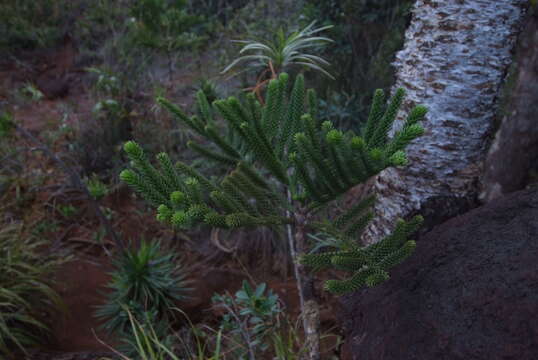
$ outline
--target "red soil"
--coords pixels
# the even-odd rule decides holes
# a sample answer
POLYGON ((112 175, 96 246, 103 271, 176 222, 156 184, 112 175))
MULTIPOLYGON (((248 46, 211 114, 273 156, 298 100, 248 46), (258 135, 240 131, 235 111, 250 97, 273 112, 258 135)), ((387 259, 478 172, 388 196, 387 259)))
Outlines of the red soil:
POLYGON ((57 289, 68 311, 66 315, 58 318, 52 328, 52 336, 54 340, 53 349, 58 351, 107 350, 106 346, 96 338, 109 344, 110 341, 103 332, 98 329, 98 324, 93 315, 96 306, 103 303, 104 299, 102 292, 109 279, 110 266, 107 258, 97 259, 79 259, 64 265, 57 274, 58 280, 57 289))

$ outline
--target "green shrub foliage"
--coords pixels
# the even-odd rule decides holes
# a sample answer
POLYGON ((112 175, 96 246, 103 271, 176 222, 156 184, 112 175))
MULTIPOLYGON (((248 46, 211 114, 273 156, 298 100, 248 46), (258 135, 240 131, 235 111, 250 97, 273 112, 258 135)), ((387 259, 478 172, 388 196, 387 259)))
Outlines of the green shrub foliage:
POLYGON ((247 343, 245 347, 237 346, 237 350, 233 351, 234 358, 243 359, 249 358, 247 348, 256 349, 262 352, 269 348, 271 338, 279 329, 283 310, 279 296, 268 289, 264 282, 253 288, 247 281, 243 281, 242 287, 236 292, 234 298, 229 294, 220 295, 216 294, 212 297, 212 302, 214 307, 224 312, 220 326, 221 331, 231 337, 232 342, 243 343, 247 343))
MULTIPOLYGON (((390 139, 386 136, 394 121, 405 94, 403 89, 398 89, 393 97, 385 104, 383 91, 376 91, 368 122, 363 134, 357 134, 352 131, 343 132, 333 127, 332 123, 318 118, 317 97, 313 90, 306 90, 303 75, 297 76, 289 92, 287 74, 283 73, 269 83, 263 105, 251 93, 242 101, 234 97, 215 101, 210 105, 202 91, 197 94, 197 114, 189 116, 180 108, 164 98, 157 98, 158 103, 166 108, 195 134, 196 140, 189 142, 189 147, 204 157, 229 167, 230 171, 221 180, 209 179, 193 167, 181 162, 173 164, 168 155, 163 153, 157 155, 157 166, 152 165, 139 145, 131 141, 123 146, 133 165, 121 173, 121 179, 143 195, 157 210, 157 219, 178 228, 187 228, 199 224, 223 228, 273 226, 296 223, 298 214, 310 218, 356 185, 364 182, 387 167, 405 165, 407 161, 403 150, 414 139, 422 134, 423 130, 419 123, 425 116, 426 108, 418 106, 411 110, 402 128, 390 139), (226 126, 222 129, 216 116, 222 117, 226 126), (287 191, 292 200, 286 198, 287 191)), ((308 231, 323 231, 339 238, 356 238, 372 215, 361 215, 373 201, 365 200, 331 223, 308 222, 308 231)), ((332 282, 327 285, 328 290, 338 293, 357 289, 363 283, 352 281, 343 290, 332 282)), ((376 256, 374 261, 382 271, 397 262, 376 256)), ((403 238, 397 234, 398 239, 389 241, 388 252, 400 251, 403 238)), ((315 258, 331 256, 317 254, 301 258, 304 263, 318 268, 315 258)), ((368 277, 366 284, 378 283, 384 273, 376 272, 376 277, 368 277)), ((400 258, 412 250, 407 242, 400 258)), ((323 268, 334 263, 325 261, 323 268)))
POLYGON ((77 9, 76 1, 60 0, 22 0, 18 1, 0 1, 0 48, 3 51, 10 51, 51 46, 60 39, 64 35, 65 27, 69 19, 70 13, 77 9))
POLYGON ((167 50, 178 49, 197 45, 205 39, 198 35, 195 28, 200 27, 204 20, 203 17, 190 14, 187 10, 187 1, 183 0, 170 1, 162 0, 138 0, 133 3, 129 11, 136 21, 134 25, 134 36, 136 41, 142 45, 152 48, 167 50))
POLYGON ((129 314, 142 324, 145 324, 148 317, 152 319, 153 324, 159 324, 163 329, 167 329, 167 325, 171 315, 171 308, 175 307, 175 302, 186 299, 189 291, 185 277, 185 272, 181 266, 175 253, 162 251, 159 241, 149 242, 142 241, 137 250, 128 249, 117 258, 114 262, 115 269, 112 273, 112 278, 108 286, 110 290, 106 303, 98 308, 95 314, 97 318, 104 320, 103 328, 109 332, 121 336, 125 343, 133 344, 132 329, 129 314))

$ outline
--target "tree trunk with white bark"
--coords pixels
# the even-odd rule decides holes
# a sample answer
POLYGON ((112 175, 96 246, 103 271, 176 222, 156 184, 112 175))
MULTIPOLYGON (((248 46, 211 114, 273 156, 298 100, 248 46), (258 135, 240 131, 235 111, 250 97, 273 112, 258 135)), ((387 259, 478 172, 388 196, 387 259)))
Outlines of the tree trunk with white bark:
MULTIPOLYGON (((375 185, 377 195, 376 216, 365 233, 364 242, 369 243, 377 241, 392 230, 397 218, 405 218, 418 212, 425 216, 427 225, 433 225, 464 211, 476 203, 479 189, 480 178, 495 117, 497 95, 507 70, 512 60, 512 51, 517 39, 528 0, 417 0, 413 10, 413 19, 406 33, 405 48, 396 55, 397 79, 396 87, 404 87, 408 94, 402 113, 407 112, 414 104, 422 104, 430 108, 424 125, 426 133, 407 149, 410 165, 402 169, 389 169, 379 176, 375 185)), ((403 123, 401 118, 395 123, 395 129, 403 123)))

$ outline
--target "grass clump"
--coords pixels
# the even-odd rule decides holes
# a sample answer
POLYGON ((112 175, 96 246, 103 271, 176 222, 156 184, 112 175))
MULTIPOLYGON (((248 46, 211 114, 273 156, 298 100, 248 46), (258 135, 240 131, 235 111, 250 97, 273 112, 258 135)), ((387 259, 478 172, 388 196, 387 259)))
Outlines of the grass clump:
POLYGON ((47 317, 53 310, 61 307, 61 302, 59 297, 52 287, 54 283, 52 275, 59 266, 71 258, 55 251, 50 253, 45 250, 47 242, 31 236, 22 235, 22 226, 18 224, 2 224, 0 232, 0 355, 9 355, 16 349, 25 352, 28 347, 42 343, 48 332, 47 317))

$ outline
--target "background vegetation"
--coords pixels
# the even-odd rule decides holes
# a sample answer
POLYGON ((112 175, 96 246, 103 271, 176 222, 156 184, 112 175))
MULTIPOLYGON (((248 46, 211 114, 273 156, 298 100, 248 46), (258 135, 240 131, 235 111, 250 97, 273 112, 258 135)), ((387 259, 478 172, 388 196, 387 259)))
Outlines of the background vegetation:
MULTIPOLYGON (((284 39, 312 24, 326 29, 319 34, 334 41, 312 48, 313 54, 327 60, 321 65, 334 79, 301 66, 288 68, 292 76, 304 72, 307 85, 316 89, 320 101, 319 118, 332 121, 337 128, 359 132, 365 124, 375 88, 389 92, 393 82, 392 59, 401 45, 412 1, 260 0, 41 0, 1 1, 0 6, 0 50, 7 55, 0 61, 0 71, 11 76, 0 82, 0 183, 2 252, 19 255, 19 262, 36 269, 26 281, 39 282, 42 302, 16 304, 16 300, 29 295, 27 286, 12 287, 8 277, 0 281, 0 288, 16 292, 12 305, 22 310, 20 320, 0 319, 0 342, 11 348, 27 347, 31 341, 21 340, 20 347, 1 325, 31 321, 19 334, 41 344, 47 318, 32 317, 56 302, 50 275, 66 257, 64 249, 74 249, 74 257, 112 255, 117 265, 110 286, 115 289, 107 307, 123 314, 121 325, 135 358, 163 358, 170 356, 164 348, 191 358, 246 357, 270 353, 280 359, 296 359, 302 350, 299 331, 292 316, 276 295, 260 284, 292 271, 288 245, 283 230, 208 231, 201 228, 166 230, 154 220, 146 204, 119 182, 119 173, 130 161, 120 149, 126 140, 134 139, 151 156, 166 151, 173 162, 181 158, 212 180, 226 173, 226 167, 201 160, 189 142, 198 135, 154 103, 156 97, 168 97, 188 110, 188 116, 201 114, 194 95, 200 90, 210 102, 232 95, 243 98, 245 89, 256 85, 263 69, 221 73, 237 56, 241 45, 230 40, 251 40, 263 43, 284 39), (222 312, 205 323, 190 324, 176 313, 171 321, 160 306, 149 306, 148 298, 129 298, 127 288, 136 284, 137 258, 146 256, 145 263, 162 262, 180 263, 148 245, 139 246, 141 237, 160 239, 163 247, 187 238, 177 250, 191 255, 184 267, 152 268, 166 279, 175 279, 182 290, 191 265, 209 259, 212 266, 237 267, 257 280, 243 286, 241 294, 216 296, 215 305, 222 312), (126 243, 134 244, 130 259, 119 257, 107 225, 126 243), (12 124, 23 127, 40 139, 40 145, 21 135, 12 124), (49 88, 61 85, 68 89, 57 96, 49 88), (91 198, 72 181, 77 176, 91 198), (147 318, 158 318, 163 321, 147 322, 147 318), (45 146, 56 159, 41 150, 45 146)), ((216 122, 217 129, 222 130, 223 122, 216 122)), ((0 316, 6 313, 0 306, 0 316)))

